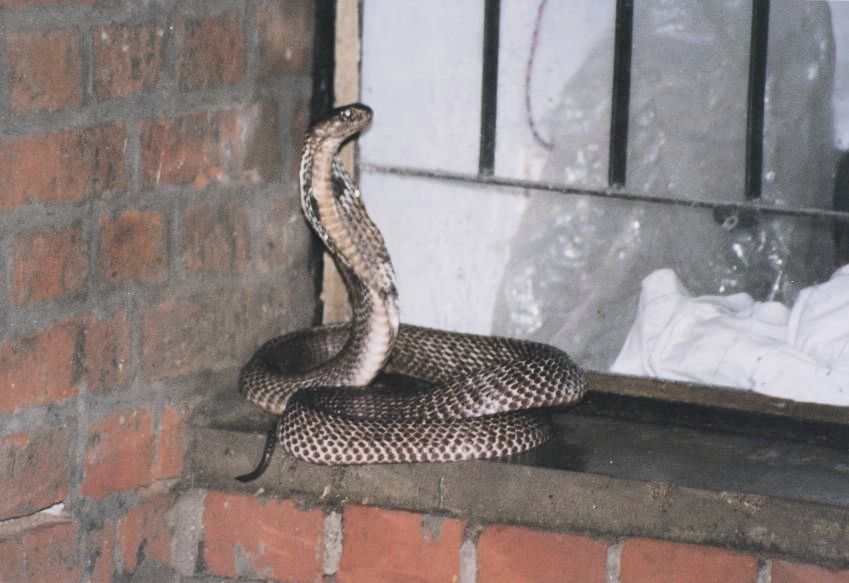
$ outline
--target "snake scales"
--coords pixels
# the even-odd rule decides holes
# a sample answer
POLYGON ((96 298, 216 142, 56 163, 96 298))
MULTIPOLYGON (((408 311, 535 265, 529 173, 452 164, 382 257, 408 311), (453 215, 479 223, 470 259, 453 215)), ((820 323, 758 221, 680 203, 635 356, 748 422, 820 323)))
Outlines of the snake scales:
POLYGON ((366 212, 360 194, 336 155, 343 142, 370 124, 373 112, 362 104, 353 104, 338 109, 308 130, 300 168, 301 201, 304 214, 333 257, 349 293, 352 310, 351 322, 310 328, 272 339, 260 348, 241 372, 240 390, 246 398, 268 412, 280 415, 270 434, 260 467, 240 479, 247 481, 263 473, 277 439, 294 456, 312 462, 326 464, 445 461, 504 456, 527 450, 544 442, 552 434, 548 415, 540 408, 576 403, 587 389, 584 375, 563 351, 547 345, 505 338, 456 333, 400 324, 394 272, 382 236, 366 212), (363 390, 380 372, 408 376, 424 382, 419 390, 363 390))

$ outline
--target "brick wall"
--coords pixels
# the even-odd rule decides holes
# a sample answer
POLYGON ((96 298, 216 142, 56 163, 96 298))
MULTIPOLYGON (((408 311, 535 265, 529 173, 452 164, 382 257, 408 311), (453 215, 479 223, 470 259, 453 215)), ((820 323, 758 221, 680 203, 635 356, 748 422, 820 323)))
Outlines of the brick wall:
POLYGON ((480 583, 520 582, 637 583, 690 582, 719 583, 849 583, 849 572, 775 558, 766 558, 728 549, 639 538, 593 536, 582 533, 559 532, 512 525, 480 524, 467 519, 356 505, 324 506, 297 499, 281 499, 216 491, 205 493, 195 491, 180 500, 168 495, 152 495, 118 525, 118 547, 130 560, 133 568, 148 560, 146 576, 156 576, 151 565, 157 562, 227 580, 250 581, 258 580, 345 583, 397 581, 480 583), (191 536, 168 527, 183 519, 203 527, 191 536), (191 548, 190 557, 175 558, 175 549, 191 548))
POLYGON ((264 338, 311 323, 316 311, 311 242, 297 205, 296 165, 308 110, 314 6, 309 0, 216 0, 140 2, 136 0, 0 0, 0 381, 0 581, 107 581, 151 564, 171 567, 185 553, 170 546, 172 532, 189 532, 195 525, 172 523, 167 510, 187 506, 178 495, 186 442, 184 423, 195 405, 217 390, 235 391, 238 368, 264 338))

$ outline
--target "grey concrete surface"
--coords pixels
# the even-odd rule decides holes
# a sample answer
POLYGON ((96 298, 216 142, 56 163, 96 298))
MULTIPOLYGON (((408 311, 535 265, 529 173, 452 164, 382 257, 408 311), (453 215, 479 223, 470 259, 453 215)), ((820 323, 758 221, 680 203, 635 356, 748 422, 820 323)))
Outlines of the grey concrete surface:
POLYGON ((258 459, 271 417, 259 412, 230 391, 201 408, 192 423, 189 469, 192 484, 199 487, 302 499, 307 504, 334 508, 346 503, 366 504, 467 518, 484 523, 505 523, 589 533, 613 538, 639 536, 725 547, 768 556, 781 556, 819 564, 849 565, 849 452, 824 446, 580 414, 580 406, 572 413, 557 414, 558 435, 554 441, 537 452, 508 461, 327 467, 299 462, 279 449, 266 475, 247 486, 232 478, 253 468, 258 459))

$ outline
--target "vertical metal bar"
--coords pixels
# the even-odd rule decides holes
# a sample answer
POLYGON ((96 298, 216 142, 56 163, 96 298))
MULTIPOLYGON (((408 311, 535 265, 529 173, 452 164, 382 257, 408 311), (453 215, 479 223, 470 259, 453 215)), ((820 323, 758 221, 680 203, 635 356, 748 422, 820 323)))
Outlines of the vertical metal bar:
POLYGON ((768 42, 768 36, 770 5, 769 0, 752 0, 752 12, 747 107, 745 188, 745 198, 748 200, 760 198, 762 189, 764 113, 768 42))
POLYGON ((485 0, 483 51, 480 140, 479 151, 479 165, 478 170, 480 175, 492 176, 494 172, 496 135, 499 43, 500 0, 485 0))
POLYGON ((313 44, 313 79, 312 94, 310 104, 310 115, 312 123, 326 116, 333 108, 334 103, 335 35, 335 21, 336 13, 335 0, 315 0, 315 24, 313 44))
POLYGON ((608 183, 610 187, 622 187, 626 184, 631 74, 634 0, 617 0, 615 22, 613 76, 611 122, 609 152, 608 183))

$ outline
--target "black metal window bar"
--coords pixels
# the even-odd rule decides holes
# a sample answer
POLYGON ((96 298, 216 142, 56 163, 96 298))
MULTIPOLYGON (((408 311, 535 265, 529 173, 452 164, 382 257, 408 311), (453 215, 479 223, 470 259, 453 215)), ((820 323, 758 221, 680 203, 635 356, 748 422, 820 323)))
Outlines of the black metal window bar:
POLYGON ((363 169, 396 175, 502 187, 553 192, 711 209, 717 221, 722 222, 732 217, 737 221, 749 223, 761 213, 849 222, 849 212, 805 206, 790 207, 771 204, 761 201, 761 183, 763 168, 763 140, 768 33, 770 0, 753 0, 748 81, 745 176, 745 188, 743 201, 720 202, 695 198, 672 198, 628 191, 626 187, 634 0, 617 0, 615 21, 613 74, 608 186, 602 189, 495 176, 495 147, 496 143, 500 0, 485 0, 479 162, 477 174, 462 173, 394 166, 363 164, 363 169))

